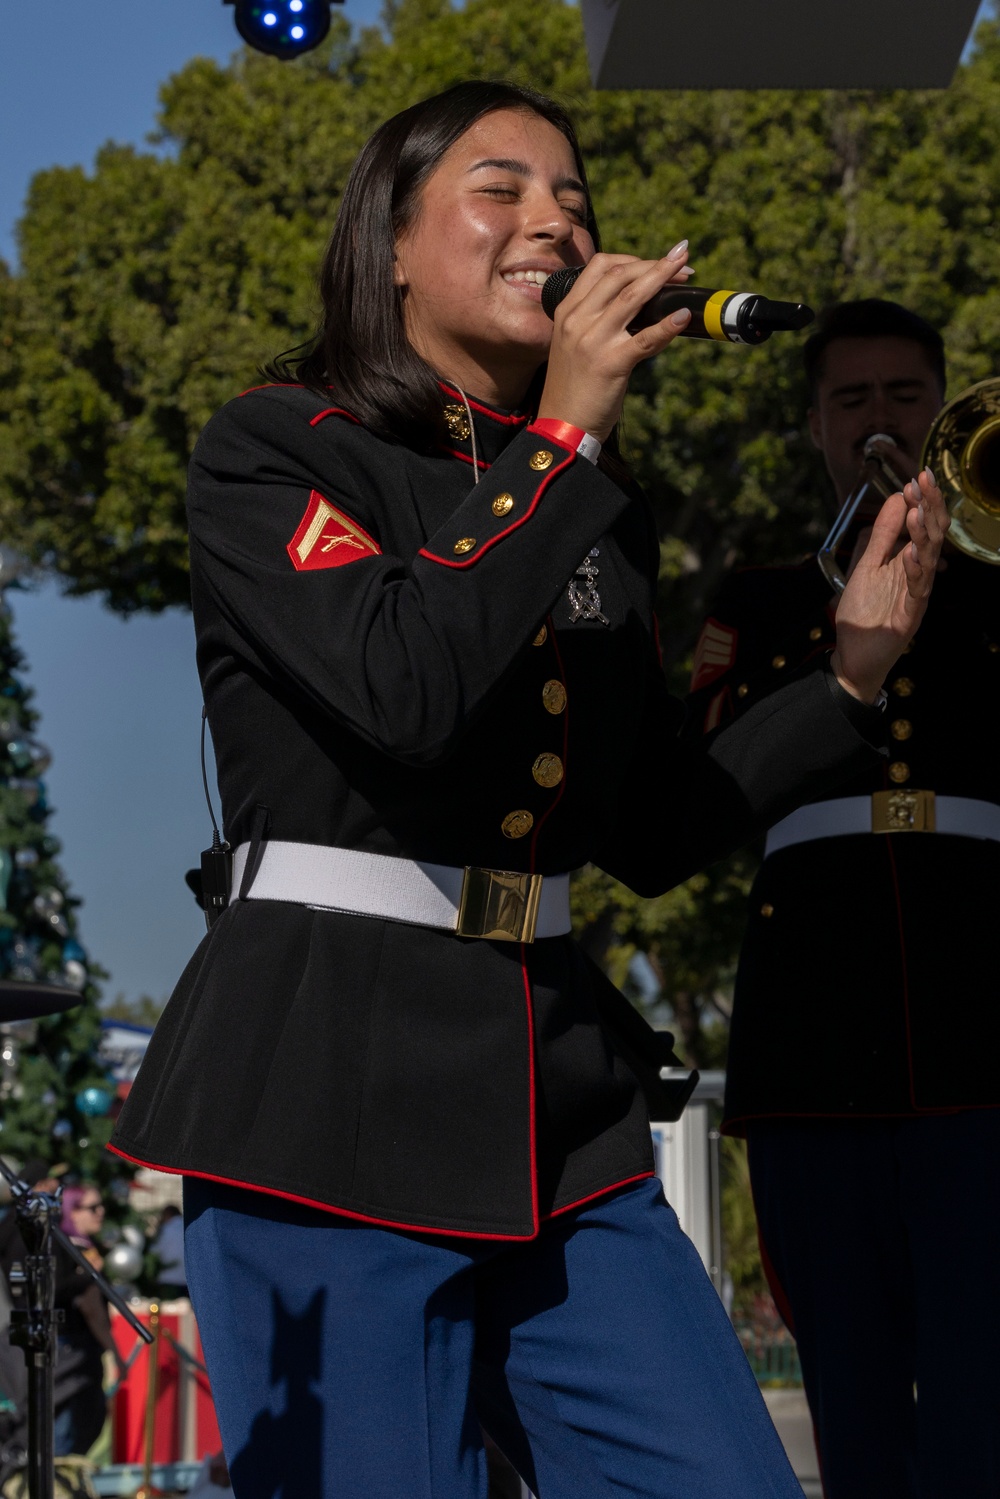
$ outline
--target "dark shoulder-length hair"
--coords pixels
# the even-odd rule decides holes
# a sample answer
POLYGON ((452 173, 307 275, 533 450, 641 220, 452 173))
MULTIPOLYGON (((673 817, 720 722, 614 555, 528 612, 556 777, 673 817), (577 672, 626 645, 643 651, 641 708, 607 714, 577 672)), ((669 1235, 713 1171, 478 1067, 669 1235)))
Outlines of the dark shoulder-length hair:
MULTIPOLYGON (((376 130, 358 156, 345 187, 337 220, 321 267, 322 318, 312 342, 278 357, 264 372, 272 380, 299 383, 337 397, 369 430, 419 448, 431 446, 442 433, 442 404, 437 374, 407 340, 403 309, 404 291, 394 283, 394 253, 397 242, 415 218, 423 185, 451 146, 481 118, 502 109, 533 112, 557 128, 571 146, 581 183, 588 185, 579 144, 569 115, 553 101, 531 89, 501 81, 472 81, 459 84, 394 116, 376 130)), ((599 234, 587 189, 587 229, 599 249, 599 234)))

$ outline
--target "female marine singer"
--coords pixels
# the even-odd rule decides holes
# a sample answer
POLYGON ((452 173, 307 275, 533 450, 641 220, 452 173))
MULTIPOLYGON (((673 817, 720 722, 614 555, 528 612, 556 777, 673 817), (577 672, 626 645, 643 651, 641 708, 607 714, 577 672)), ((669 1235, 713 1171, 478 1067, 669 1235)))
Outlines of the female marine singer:
POLYGON ((124 1157, 185 1175, 187 1269, 237 1499, 477 1499, 485 1492, 484 1428, 542 1499, 792 1499, 800 1493, 723 1309, 654 1177, 640 1051, 656 1072, 655 1042, 571 938, 568 873, 591 860, 643 895, 656 895, 875 761, 881 740, 878 690, 925 608, 947 515, 929 472, 889 501, 839 607, 837 649, 824 667, 790 681, 703 748, 678 740, 683 708, 666 693, 652 617, 658 550, 648 508, 617 455, 615 429, 632 369, 673 344, 684 314, 630 336, 632 316, 664 283, 686 277, 684 242, 658 262, 601 252, 578 143, 566 114, 536 93, 498 83, 467 83, 406 110, 377 129, 353 167, 322 271, 323 323, 313 345, 213 417, 194 452, 190 488, 191 569, 199 667, 216 748, 226 832, 235 849, 231 899, 181 977, 121 1117, 114 1146, 124 1157), (540 282, 560 266, 587 267, 552 322, 540 306, 540 282))

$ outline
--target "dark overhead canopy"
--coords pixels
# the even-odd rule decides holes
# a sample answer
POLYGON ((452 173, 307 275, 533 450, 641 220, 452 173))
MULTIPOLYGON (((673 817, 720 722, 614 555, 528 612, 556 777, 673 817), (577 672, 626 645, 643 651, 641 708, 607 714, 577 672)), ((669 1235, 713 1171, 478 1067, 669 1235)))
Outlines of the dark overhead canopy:
POLYGON ((972 26, 980 0, 581 0, 592 79, 601 88, 865 88, 944 88, 950 83, 972 26))

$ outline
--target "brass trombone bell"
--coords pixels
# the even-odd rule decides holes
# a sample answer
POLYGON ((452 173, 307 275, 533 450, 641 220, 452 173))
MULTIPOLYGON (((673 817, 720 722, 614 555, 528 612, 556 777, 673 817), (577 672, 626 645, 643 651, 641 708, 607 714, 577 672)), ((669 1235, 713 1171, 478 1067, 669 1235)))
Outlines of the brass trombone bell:
POLYGON ((922 466, 929 466, 938 480, 952 519, 948 540, 966 554, 993 565, 1000 565, 1000 378, 994 377, 972 385, 945 406, 934 421, 923 449, 922 466))
MULTIPOLYGON (((942 408, 931 427, 923 448, 921 467, 929 467, 937 479, 951 517, 948 539, 957 549, 987 564, 1000 565, 1000 377, 993 377, 970 386, 942 408)), ((907 479, 897 474, 877 445, 892 440, 880 433, 868 439, 864 451, 865 474, 845 503, 816 557, 821 570, 835 593, 843 592, 847 578, 836 557, 863 506, 875 500, 883 500, 903 486, 907 479)))

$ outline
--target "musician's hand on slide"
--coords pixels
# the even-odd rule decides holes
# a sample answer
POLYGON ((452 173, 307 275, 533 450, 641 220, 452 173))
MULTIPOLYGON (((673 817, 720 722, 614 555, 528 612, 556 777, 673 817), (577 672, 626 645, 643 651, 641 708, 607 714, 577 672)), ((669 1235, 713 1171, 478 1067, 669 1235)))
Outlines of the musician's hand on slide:
POLYGON ((874 702, 889 670, 915 633, 926 609, 950 519, 941 493, 930 470, 924 469, 918 479, 905 484, 903 491, 888 497, 875 521, 867 548, 856 564, 840 600, 836 613, 837 643, 830 663, 841 685, 863 701, 874 702), (909 538, 900 549, 898 540, 903 531, 909 538))

